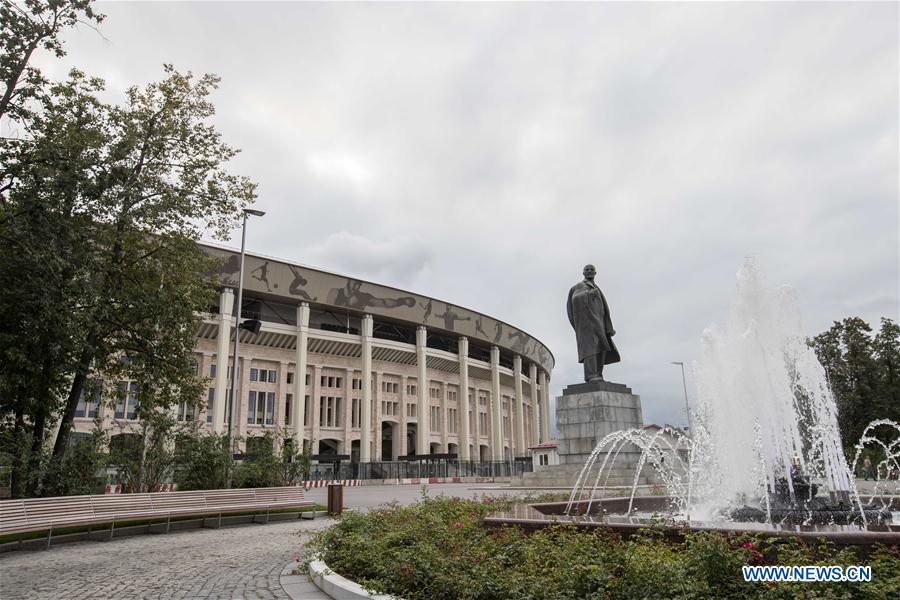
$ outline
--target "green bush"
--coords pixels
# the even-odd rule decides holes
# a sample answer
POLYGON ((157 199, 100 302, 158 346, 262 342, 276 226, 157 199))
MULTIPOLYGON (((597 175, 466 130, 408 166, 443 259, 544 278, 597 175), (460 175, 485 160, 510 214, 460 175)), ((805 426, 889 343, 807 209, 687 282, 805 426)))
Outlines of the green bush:
POLYGON ((436 497, 405 507, 394 504, 365 513, 346 513, 335 526, 318 534, 310 543, 331 569, 374 591, 392 594, 407 600, 428 599, 598 599, 674 598, 689 599, 737 598, 895 598, 900 590, 900 550, 878 546, 870 557, 862 562, 852 550, 839 550, 827 544, 814 545, 741 534, 725 535, 712 532, 690 532, 680 544, 665 540, 658 530, 646 530, 625 540, 604 530, 587 531, 568 525, 554 525, 529 534, 516 527, 489 530, 482 525, 486 513, 507 507, 510 501, 478 501, 436 497), (872 583, 771 584, 743 582, 741 566, 755 564, 846 565, 869 564, 874 568, 872 583))
POLYGON ((225 435, 218 434, 200 435, 190 431, 181 433, 176 439, 176 462, 177 466, 174 475, 174 480, 180 490, 194 490, 219 489, 227 487, 228 476, 232 463, 232 456, 228 446, 228 441, 225 435))

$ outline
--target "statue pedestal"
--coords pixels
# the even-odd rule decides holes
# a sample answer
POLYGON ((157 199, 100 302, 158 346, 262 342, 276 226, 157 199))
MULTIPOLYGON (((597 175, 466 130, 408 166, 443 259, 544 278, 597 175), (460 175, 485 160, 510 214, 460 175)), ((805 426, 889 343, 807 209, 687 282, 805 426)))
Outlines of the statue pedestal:
MULTIPOLYGON (((603 381, 571 385, 565 388, 562 396, 557 397, 556 409, 558 450, 561 465, 575 463, 583 465, 598 442, 607 435, 615 431, 634 428, 641 429, 643 425, 640 397, 636 395, 625 385, 603 381)), ((632 456, 622 457, 626 449, 620 455, 624 462, 631 462, 632 456)), ((634 452, 626 452, 630 456, 634 452)))
MULTIPOLYGON (((640 397, 632 393, 630 388, 622 384, 600 381, 567 386, 556 400, 557 434, 559 465, 537 467, 535 472, 526 474, 512 484, 539 487, 557 487, 570 488, 574 486, 581 470, 597 443, 607 435, 615 431, 643 427, 640 397)), ((623 447, 612 464, 606 464, 609 474, 608 487, 632 487, 641 451, 631 443, 623 447)), ((605 456, 600 456, 588 476, 590 486, 593 482, 605 456)), ((637 483, 644 485, 649 482, 647 475, 651 469, 645 469, 637 483)))

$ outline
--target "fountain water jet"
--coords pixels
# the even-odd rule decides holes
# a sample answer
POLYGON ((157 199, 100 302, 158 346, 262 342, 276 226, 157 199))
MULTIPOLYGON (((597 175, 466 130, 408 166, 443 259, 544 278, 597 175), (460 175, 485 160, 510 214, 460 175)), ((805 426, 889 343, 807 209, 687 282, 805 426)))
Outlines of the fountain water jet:
MULTIPOLYGON (((706 520, 747 519, 772 521, 809 522, 823 519, 866 522, 867 518, 888 519, 890 514, 864 509, 843 451, 838 431, 836 405, 823 369, 803 333, 796 295, 790 287, 782 287, 773 296, 765 288, 755 262, 748 258, 737 276, 737 296, 724 331, 713 325, 703 332, 703 357, 695 369, 699 400, 690 439, 675 429, 665 431, 678 441, 672 444, 658 432, 652 435, 640 430, 617 431, 600 440, 587 460, 570 497, 567 512, 587 497, 589 512, 604 473, 623 449, 636 447, 641 452, 627 510, 631 512, 640 471, 648 463, 660 477, 677 512, 706 520), (817 486, 810 479, 819 480, 831 495, 830 503, 814 497, 817 486), (591 487, 587 481, 601 454, 603 458, 591 487)), ((886 449, 896 465, 897 443, 886 449)))

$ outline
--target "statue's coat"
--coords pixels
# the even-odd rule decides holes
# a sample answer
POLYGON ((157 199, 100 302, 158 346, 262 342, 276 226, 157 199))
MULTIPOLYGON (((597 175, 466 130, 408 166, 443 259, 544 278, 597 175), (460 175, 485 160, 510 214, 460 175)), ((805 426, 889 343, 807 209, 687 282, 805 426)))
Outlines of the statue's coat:
POLYGON ((575 331, 578 351, 578 362, 583 362, 586 357, 598 354, 605 350, 604 364, 612 364, 620 361, 620 355, 611 337, 608 332, 614 331, 607 302, 601 291, 593 284, 586 281, 582 281, 572 287, 569 293, 567 303, 567 312, 569 321, 575 331))

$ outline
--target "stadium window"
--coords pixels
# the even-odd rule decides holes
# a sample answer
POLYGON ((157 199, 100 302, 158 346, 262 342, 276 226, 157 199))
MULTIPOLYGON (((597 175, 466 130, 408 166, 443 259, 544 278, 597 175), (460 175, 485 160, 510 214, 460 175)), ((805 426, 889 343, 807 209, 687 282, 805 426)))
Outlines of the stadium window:
POLYGON ((133 420, 136 418, 137 401, 137 384, 133 382, 121 381, 118 385, 118 391, 115 408, 114 418, 123 418, 133 420))
POLYGON ((256 415, 257 401, 257 392, 254 390, 249 391, 248 400, 247 423, 250 424, 254 424, 256 415))
POLYGON ((275 392, 266 392, 266 406, 265 421, 265 425, 274 425, 275 392))

